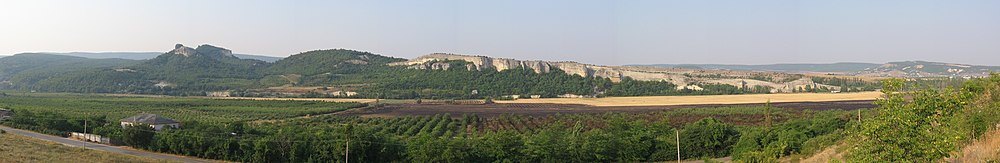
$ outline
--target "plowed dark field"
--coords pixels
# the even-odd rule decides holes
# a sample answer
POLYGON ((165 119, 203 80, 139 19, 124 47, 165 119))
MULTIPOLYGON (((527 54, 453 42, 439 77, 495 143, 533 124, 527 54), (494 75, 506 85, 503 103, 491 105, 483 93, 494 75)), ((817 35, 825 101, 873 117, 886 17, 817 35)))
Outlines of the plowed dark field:
MULTIPOLYGON (((343 115, 347 116, 354 115, 366 117, 395 117, 412 115, 413 116, 424 116, 448 113, 453 117, 458 118, 465 114, 476 114, 480 116, 493 117, 504 114, 513 115, 543 116, 547 115, 560 114, 599 113, 611 112, 642 113, 661 111, 679 108, 704 108, 738 106, 761 106, 765 104, 758 103, 756 104, 712 104, 690 105, 646 106, 595 106, 575 104, 480 104, 458 105, 436 104, 388 104, 377 107, 371 107, 356 109, 338 113, 337 115, 343 115)), ((796 102, 770 103, 774 107, 795 110, 829 110, 833 109, 848 110, 852 110, 875 107, 871 100, 862 100, 860 101, 842 101, 820 102, 796 102)))

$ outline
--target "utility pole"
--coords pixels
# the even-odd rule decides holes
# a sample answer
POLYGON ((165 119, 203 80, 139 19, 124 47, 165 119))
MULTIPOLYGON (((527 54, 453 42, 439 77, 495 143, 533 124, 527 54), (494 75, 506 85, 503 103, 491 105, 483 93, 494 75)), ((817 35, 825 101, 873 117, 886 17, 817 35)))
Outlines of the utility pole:
POLYGON ((87 131, 87 121, 88 120, 84 119, 84 134, 82 136, 84 137, 83 144, 83 148, 86 149, 87 142, 88 138, 87 131))
POLYGON ((349 149, 350 140, 352 133, 352 127, 354 126, 347 126, 347 137, 345 145, 346 148, 345 153, 345 163, 349 163, 349 155, 350 147, 349 149))
POLYGON ((681 161, 680 153, 679 138, 679 131, 675 129, 676 143, 677 149, 676 147, 677 151, 677 162, 680 163, 681 161))
POLYGON ((346 146, 345 155, 345 163, 349 163, 349 148, 350 140, 349 135, 345 145, 346 146))
POLYGON ((860 122, 862 117, 862 113, 860 109, 858 111, 858 121, 860 122))

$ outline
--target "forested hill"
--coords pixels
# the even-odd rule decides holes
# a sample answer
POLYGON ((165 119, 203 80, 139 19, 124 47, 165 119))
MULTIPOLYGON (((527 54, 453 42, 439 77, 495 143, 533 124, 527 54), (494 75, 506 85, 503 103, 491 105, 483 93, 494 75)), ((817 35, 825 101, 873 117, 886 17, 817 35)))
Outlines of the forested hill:
MULTIPOLYGON (((64 53, 48 52, 38 52, 33 54, 47 54, 56 55, 71 56, 87 58, 94 59, 118 59, 141 60, 146 60, 155 58, 164 53, 160 52, 68 52, 64 53)), ((259 60, 267 62, 274 62, 278 60, 282 59, 282 57, 276 57, 260 55, 250 54, 234 54, 233 55, 239 58, 244 59, 252 59, 259 60)), ((4 57, 0 54, 0 58, 4 57)), ((27 53, 21 53, 24 54, 29 54, 27 53)))
MULTIPOLYGON (((525 67, 512 67, 502 70, 487 68, 483 70, 468 69, 473 63, 461 60, 436 60, 427 62, 435 69, 415 69, 410 66, 394 66, 390 64, 407 60, 360 51, 341 49, 307 51, 279 60, 273 63, 252 59, 241 59, 230 50, 210 45, 203 45, 193 48, 177 44, 171 50, 149 60, 99 59, 47 54, 20 54, 0 59, 0 89, 27 91, 56 92, 155 94, 176 95, 207 95, 214 92, 232 96, 283 96, 306 97, 403 98, 455 99, 512 97, 510 95, 553 97, 568 94, 583 96, 618 96, 771 93, 774 87, 758 86, 745 82, 743 86, 729 84, 688 82, 684 84, 697 84, 701 86, 696 88, 681 87, 671 82, 647 80, 634 80, 628 77, 612 79, 587 75, 571 74, 557 68, 542 73, 525 67)), ((820 80, 815 83, 795 81, 808 84, 795 91, 820 92, 839 89, 845 91, 858 91, 871 90, 876 83, 857 80, 820 80)), ((691 75, 691 78, 710 78, 714 81, 743 80, 726 76, 691 75)), ((763 77, 759 80, 780 81, 791 81, 802 77, 798 75, 783 75, 790 78, 779 79, 763 77)))
POLYGON ((250 59, 241 59, 233 55, 230 50, 208 45, 202 45, 195 48, 188 47, 178 44, 175 49, 165 54, 161 55, 142 64, 133 67, 139 71, 145 73, 151 78, 156 79, 179 81, 186 80, 210 78, 223 78, 254 79, 259 78, 258 70, 267 69, 268 63, 262 61, 250 59))
POLYGON ((140 61, 120 59, 90 59, 78 57, 44 54, 19 54, 17 55, 0 58, 0 88, 9 89, 19 88, 28 89, 34 89, 36 83, 40 83, 49 82, 55 79, 66 76, 75 76, 103 69, 107 69, 115 67, 122 67, 134 65, 140 63, 140 61))
POLYGON ((320 50, 310 51, 290 56, 276 62, 269 69, 266 73, 278 75, 286 74, 315 75, 326 73, 336 74, 351 73, 361 71, 361 69, 375 67, 381 67, 390 62, 396 62, 403 61, 406 59, 388 57, 374 54, 372 53, 341 49, 333 50, 320 50))

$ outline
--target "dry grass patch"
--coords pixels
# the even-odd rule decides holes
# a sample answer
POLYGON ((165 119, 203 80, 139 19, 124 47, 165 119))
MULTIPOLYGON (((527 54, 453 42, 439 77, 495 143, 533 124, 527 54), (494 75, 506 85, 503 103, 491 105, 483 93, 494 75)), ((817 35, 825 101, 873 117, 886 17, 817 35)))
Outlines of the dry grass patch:
POLYGON ((74 147, 65 146, 60 144, 7 133, 8 134, 0 134, 0 162, 8 163, 31 162, 35 162, 58 163, 63 162, 67 163, 88 162, 112 162, 116 163, 127 162, 169 162, 167 161, 157 160, 107 152, 102 151, 90 150, 74 147))
POLYGON ((808 93, 786 94, 762 94, 740 95, 718 95, 696 96, 652 96, 630 97, 583 98, 554 98, 532 99, 522 99, 510 101, 497 101, 497 103, 542 103, 565 104, 580 104, 596 106, 653 106, 676 105, 724 104, 740 104, 763 103, 769 100, 772 102, 817 102, 838 101, 861 100, 874 100, 882 95, 880 92, 859 92, 857 93, 808 93))
MULTIPOLYGON (((824 163, 836 161, 839 162, 845 162, 845 157, 846 149, 842 149, 848 145, 843 144, 839 144, 841 145, 836 145, 828 147, 817 153, 813 155, 800 160, 797 162, 806 163, 824 163)), ((784 162, 793 162, 791 161, 785 160, 784 162)))
POLYGON ((986 133, 978 140, 962 148, 960 152, 953 154, 956 157, 944 159, 949 162, 988 162, 992 161, 995 162, 1000 161, 1000 130, 993 130, 993 131, 986 133))

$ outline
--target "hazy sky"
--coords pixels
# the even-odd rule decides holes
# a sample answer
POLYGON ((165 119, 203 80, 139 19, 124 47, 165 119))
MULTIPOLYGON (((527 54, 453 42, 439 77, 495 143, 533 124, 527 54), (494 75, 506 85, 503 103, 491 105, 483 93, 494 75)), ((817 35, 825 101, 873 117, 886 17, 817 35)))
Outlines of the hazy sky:
POLYGON ((4 0, 0 2, 0 54, 46 51, 51 52, 151 51, 166 52, 177 42, 192 46, 207 43, 231 49, 238 53, 285 56, 309 50, 340 48, 368 51, 390 56, 409 58, 435 52, 475 54, 518 59, 567 60, 601 64, 706 63, 751 64, 788 63, 872 62, 920 60, 990 65, 1000 65, 1000 1, 942 0, 859 0, 805 0, 799 1, 735 0, 731 1, 697 0, 680 1, 658 0, 587 1, 583 0, 479 1, 460 0, 448 1, 323 1, 173 0, 169 1, 101 0, 96 1, 4 0))

